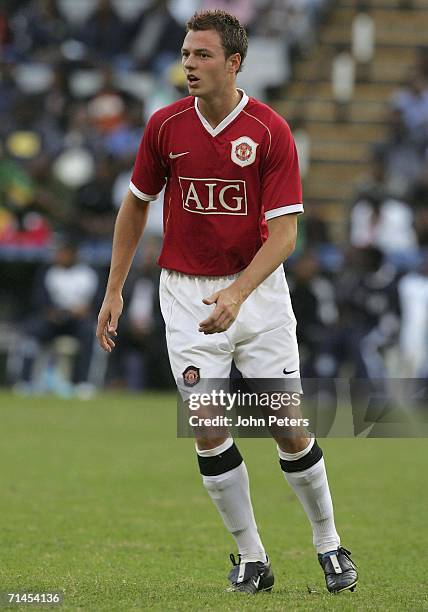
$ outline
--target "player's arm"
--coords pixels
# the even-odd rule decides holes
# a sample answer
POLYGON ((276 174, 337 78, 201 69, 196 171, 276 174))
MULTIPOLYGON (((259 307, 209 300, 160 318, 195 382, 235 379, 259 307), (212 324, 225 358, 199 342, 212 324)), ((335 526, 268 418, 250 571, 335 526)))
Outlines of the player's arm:
POLYGON ((294 251, 297 234, 297 214, 287 214, 279 216, 267 221, 269 232, 268 238, 256 254, 251 262, 236 280, 228 287, 216 293, 203 301, 207 305, 216 303, 216 307, 210 316, 199 324, 199 331, 208 334, 217 333, 227 330, 237 317, 241 305, 253 291, 259 285, 294 251))
POLYGON ((98 317, 97 338, 100 345, 105 351, 111 352, 115 345, 111 336, 116 336, 118 321, 123 309, 122 289, 128 274, 139 241, 143 232, 148 217, 149 202, 139 199, 129 189, 120 208, 115 225, 110 271, 104 300, 98 317))

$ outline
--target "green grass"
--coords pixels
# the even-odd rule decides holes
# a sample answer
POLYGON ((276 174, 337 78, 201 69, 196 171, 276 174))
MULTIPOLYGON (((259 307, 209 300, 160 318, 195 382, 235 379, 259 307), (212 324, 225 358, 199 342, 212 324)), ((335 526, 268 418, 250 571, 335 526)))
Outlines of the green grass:
POLYGON ((177 440, 174 395, 106 395, 88 402, 42 398, 24 400, 0 392, 0 591, 47 591, 59 588, 65 592, 64 610, 350 610, 428 610, 427 587, 427 441, 419 439, 403 440, 322 439, 340 534, 360 567, 360 584, 355 592, 332 597, 325 591, 322 574, 312 548, 310 529, 300 506, 280 472, 273 443, 269 440, 239 440, 250 473, 255 511, 262 537, 272 560, 276 576, 275 592, 254 597, 225 593, 229 552, 235 549, 200 482, 192 440, 177 440))

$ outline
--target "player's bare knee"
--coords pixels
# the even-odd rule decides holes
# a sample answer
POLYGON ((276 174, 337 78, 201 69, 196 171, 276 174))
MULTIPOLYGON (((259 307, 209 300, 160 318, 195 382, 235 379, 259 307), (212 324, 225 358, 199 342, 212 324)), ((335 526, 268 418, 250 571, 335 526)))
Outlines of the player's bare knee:
POLYGON ((195 437, 195 441, 197 445, 198 450, 210 450, 215 448, 219 446, 225 442, 228 436, 227 435, 220 437, 195 437))
POLYGON ((288 438, 284 437, 275 438, 279 447, 286 453, 294 454, 299 452, 307 448, 310 442, 310 438, 304 437, 290 437, 288 438))

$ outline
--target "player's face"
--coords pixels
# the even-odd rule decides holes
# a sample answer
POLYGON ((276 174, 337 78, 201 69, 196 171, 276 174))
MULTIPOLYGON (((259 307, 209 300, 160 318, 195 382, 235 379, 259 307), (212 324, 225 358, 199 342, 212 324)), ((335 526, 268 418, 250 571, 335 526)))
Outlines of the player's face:
POLYGON ((189 31, 185 37, 182 49, 182 65, 187 78, 189 94, 206 99, 220 95, 230 86, 234 86, 236 73, 240 58, 239 54, 235 54, 226 59, 218 31, 212 30, 204 31, 189 31))

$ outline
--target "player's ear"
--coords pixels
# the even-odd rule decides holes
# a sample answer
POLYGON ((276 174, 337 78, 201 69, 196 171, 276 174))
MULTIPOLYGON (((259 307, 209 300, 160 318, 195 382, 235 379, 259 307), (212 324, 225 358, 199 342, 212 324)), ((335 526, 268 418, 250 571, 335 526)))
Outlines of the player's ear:
POLYGON ((238 73, 241 63, 241 57, 239 53, 235 53, 235 54, 230 55, 228 59, 228 64, 230 68, 230 72, 234 72, 236 74, 238 73))

